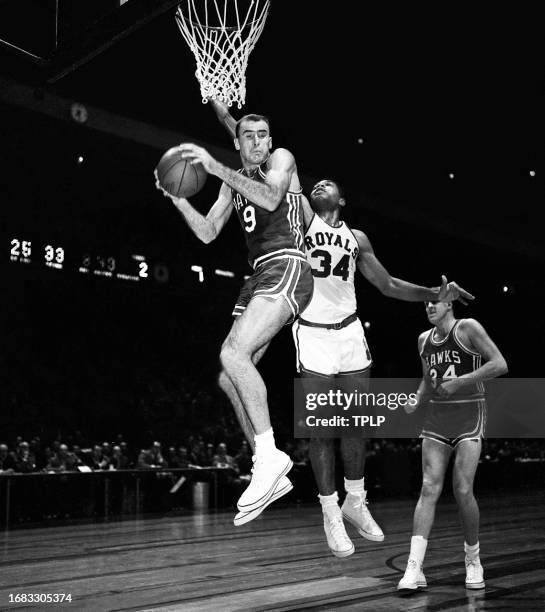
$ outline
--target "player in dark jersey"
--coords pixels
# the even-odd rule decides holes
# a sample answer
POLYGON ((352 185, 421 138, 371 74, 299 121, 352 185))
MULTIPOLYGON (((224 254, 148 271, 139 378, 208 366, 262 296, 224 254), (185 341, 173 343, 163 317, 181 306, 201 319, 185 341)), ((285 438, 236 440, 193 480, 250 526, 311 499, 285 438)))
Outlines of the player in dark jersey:
POLYGON ((236 318, 221 350, 220 358, 223 369, 220 375, 220 384, 231 400, 254 449, 254 466, 251 482, 238 501, 239 511, 245 515, 258 512, 275 498, 288 492, 292 484, 284 477, 293 465, 289 456, 276 448, 273 432, 270 421, 265 384, 255 365, 273 337, 306 306, 312 292, 312 274, 303 252, 301 197, 301 187, 293 155, 286 149, 273 150, 268 120, 262 115, 246 115, 236 125, 234 143, 241 156, 242 169, 236 172, 217 161, 202 147, 190 143, 179 145, 182 157, 194 163, 201 163, 208 173, 215 175, 223 181, 218 198, 206 216, 199 213, 186 199, 173 197, 162 190, 173 202, 197 237, 207 244, 215 239, 226 223, 233 209, 237 211, 245 236, 254 273, 243 287, 233 314, 236 318))
POLYGON ((483 569, 479 557, 479 509, 473 493, 473 482, 480 455, 486 417, 483 381, 507 373, 506 361, 481 324, 473 319, 455 320, 451 302, 426 302, 427 318, 434 327, 420 335, 418 342, 424 376, 417 393, 417 401, 414 407, 405 409, 410 412, 430 400, 421 436, 423 440, 422 452, 423 482, 420 497, 415 510, 409 558, 404 576, 398 586, 398 590, 413 590, 427 586, 422 569, 428 539, 433 523, 436 504, 442 490, 444 478, 450 458, 454 453, 453 488, 461 519, 465 539, 466 589, 484 589, 483 569))

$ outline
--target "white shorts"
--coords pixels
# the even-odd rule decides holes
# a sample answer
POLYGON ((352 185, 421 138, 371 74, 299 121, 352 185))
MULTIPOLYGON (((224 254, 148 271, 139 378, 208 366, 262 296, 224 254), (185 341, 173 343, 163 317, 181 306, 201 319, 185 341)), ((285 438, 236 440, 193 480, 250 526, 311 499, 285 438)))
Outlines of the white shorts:
POLYGON ((372 361, 362 325, 358 318, 353 322, 339 330, 314 327, 303 325, 297 320, 293 323, 292 330, 296 349, 297 371, 320 375, 331 376, 340 374, 347 375, 360 373, 367 369, 371 366, 372 361))

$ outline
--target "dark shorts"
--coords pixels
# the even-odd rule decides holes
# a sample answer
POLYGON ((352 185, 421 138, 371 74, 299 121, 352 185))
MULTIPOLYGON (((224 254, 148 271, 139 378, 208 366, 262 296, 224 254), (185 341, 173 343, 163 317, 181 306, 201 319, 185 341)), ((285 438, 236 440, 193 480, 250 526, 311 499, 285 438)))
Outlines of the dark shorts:
POLYGON ((292 312, 292 320, 306 307, 312 297, 313 287, 313 279, 311 267, 302 254, 300 257, 294 256, 279 257, 259 265, 250 278, 246 281, 241 290, 232 314, 236 316, 240 316, 254 296, 259 296, 275 300, 279 298, 285 299, 292 312))
POLYGON ((484 399, 458 402, 429 403, 420 438, 431 439, 454 448, 463 440, 478 440, 484 437, 486 422, 486 403, 484 399))

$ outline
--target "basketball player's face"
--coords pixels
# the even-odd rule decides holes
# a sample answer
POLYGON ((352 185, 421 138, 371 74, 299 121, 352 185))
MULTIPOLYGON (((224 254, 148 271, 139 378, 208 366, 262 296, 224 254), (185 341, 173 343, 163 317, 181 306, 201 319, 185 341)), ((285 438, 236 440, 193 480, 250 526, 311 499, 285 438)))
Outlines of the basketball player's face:
POLYGON ((331 180, 324 179, 315 184, 311 192, 310 196, 312 208, 316 210, 328 210, 337 208, 339 205, 340 195, 338 186, 331 180))
POLYGON ((441 322, 451 309, 450 302, 429 301, 425 303, 426 311, 428 319, 431 324, 436 325, 441 322))
POLYGON ((235 141, 236 148, 239 150, 242 161, 249 164, 256 165, 260 165, 268 158, 272 145, 268 124, 264 121, 243 121, 240 127, 239 136, 235 141))

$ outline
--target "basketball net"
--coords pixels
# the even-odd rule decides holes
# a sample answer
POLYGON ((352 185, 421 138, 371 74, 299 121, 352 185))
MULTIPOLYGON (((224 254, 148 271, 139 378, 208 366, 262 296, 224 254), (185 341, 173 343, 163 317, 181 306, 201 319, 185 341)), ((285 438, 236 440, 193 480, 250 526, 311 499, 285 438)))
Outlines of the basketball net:
POLYGON ((195 56, 197 67, 195 74, 199 82, 203 104, 210 99, 216 99, 230 106, 235 102, 240 110, 245 102, 246 88, 245 72, 248 64, 248 58, 263 30, 270 5, 270 0, 251 0, 245 16, 239 4, 243 0, 186 0, 177 7, 176 20, 183 37, 195 56))

